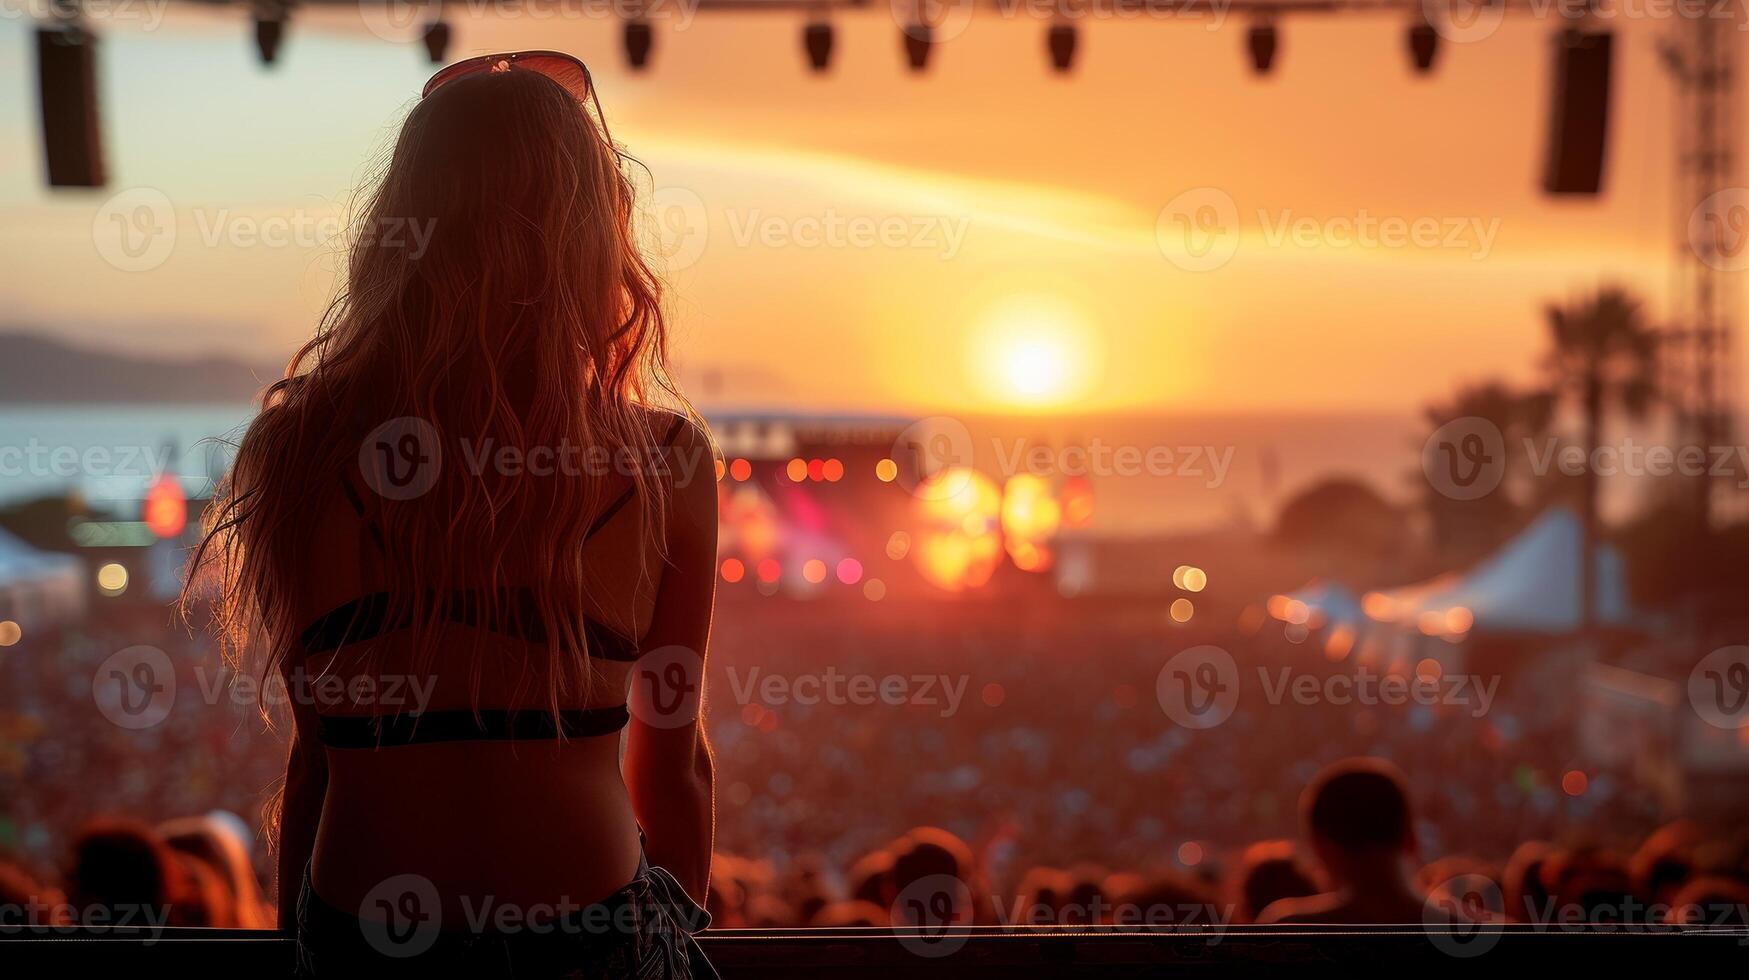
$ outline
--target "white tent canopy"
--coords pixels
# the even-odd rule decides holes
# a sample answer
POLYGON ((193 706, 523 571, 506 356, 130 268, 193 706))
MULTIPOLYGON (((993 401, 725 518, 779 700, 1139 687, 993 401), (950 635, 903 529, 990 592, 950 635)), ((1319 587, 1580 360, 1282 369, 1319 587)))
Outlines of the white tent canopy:
MULTIPOLYGON (((1583 530, 1579 518, 1568 508, 1556 507, 1544 512, 1525 530, 1466 574, 1428 589, 1429 583, 1383 593, 1394 621, 1414 624, 1426 613, 1448 618, 1455 612, 1470 623, 1467 632, 1562 634, 1578 629, 1581 617, 1580 553, 1583 530)), ((1595 548, 1595 623, 1610 626, 1626 626, 1635 619, 1627 598, 1624 568, 1620 553, 1608 545, 1595 548)))
POLYGON ((13 618, 26 627, 75 619, 82 614, 85 597, 83 562, 74 556, 36 549, 0 528, 0 619, 13 618))
POLYGON ((1341 583, 1329 580, 1313 580, 1286 598, 1302 603, 1329 627, 1360 624, 1363 616, 1361 603, 1352 590, 1341 583))

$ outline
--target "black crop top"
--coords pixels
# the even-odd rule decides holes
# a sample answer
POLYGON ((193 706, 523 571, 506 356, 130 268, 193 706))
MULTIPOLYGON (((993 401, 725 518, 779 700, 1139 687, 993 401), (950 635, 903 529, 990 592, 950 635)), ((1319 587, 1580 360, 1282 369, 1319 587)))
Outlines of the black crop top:
MULTIPOLYGON (((463 741, 548 740, 613 734, 629 723, 629 709, 625 704, 563 711, 486 709, 410 712, 388 715, 320 715, 319 738, 329 748, 356 749, 463 741)), ((376 592, 353 599, 315 619, 299 636, 299 645, 306 656, 332 651, 412 626, 415 612, 404 601, 397 615, 391 592, 376 592)), ((495 602, 485 603, 483 590, 463 589, 452 591, 440 601, 427 595, 427 607, 435 604, 437 617, 455 624, 497 632, 538 644, 547 641, 531 590, 523 587, 498 590, 495 602)), ((585 618, 585 635, 590 656, 618 662, 634 662, 641 654, 637 640, 595 620, 585 618)), ((365 525, 378 551, 387 550, 381 528, 371 519, 350 480, 341 479, 343 494, 365 525)), ((584 536, 587 541, 628 503, 636 490, 628 488, 597 516, 584 536)), ((686 419, 679 417, 663 441, 671 447, 686 419)))

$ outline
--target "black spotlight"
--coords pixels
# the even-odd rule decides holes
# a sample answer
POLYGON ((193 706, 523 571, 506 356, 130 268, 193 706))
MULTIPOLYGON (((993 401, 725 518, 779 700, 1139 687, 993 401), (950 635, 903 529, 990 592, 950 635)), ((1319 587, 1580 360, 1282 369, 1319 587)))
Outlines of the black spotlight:
POLYGON ((833 27, 827 22, 814 22, 805 25, 803 35, 804 48, 811 68, 815 73, 823 73, 828 69, 834 42, 833 27))
POLYGON ((1266 75, 1271 72, 1278 45, 1277 29, 1271 24, 1260 24, 1250 27, 1248 34, 1248 48, 1254 70, 1257 75, 1266 75))
POLYGON ((1407 37, 1408 45, 1416 71, 1421 74, 1427 74, 1432 70, 1438 53, 1438 33, 1432 25, 1423 22, 1414 24, 1409 28, 1407 37))
POLYGON ((423 40, 430 62, 436 66, 446 63, 446 55, 451 36, 451 29, 447 22, 438 18, 427 25, 423 34, 423 40))
POLYGON ((629 65, 634 70, 643 70, 647 65, 653 46, 653 32, 650 24, 643 20, 630 20, 625 23, 624 32, 624 46, 629 65))
POLYGON ((1053 68, 1057 73, 1066 73, 1072 69, 1078 41, 1077 29, 1071 24, 1054 24, 1049 27, 1047 34, 1047 48, 1053 68))
POLYGON ((283 5, 275 3, 262 3, 256 5, 254 11, 254 32, 259 55, 263 64, 274 65, 285 33, 287 10, 283 5))
POLYGON ((933 41, 932 27, 917 20, 903 29, 903 41, 909 67, 914 72, 921 72, 927 69, 933 41))
POLYGON ((97 37, 76 20, 57 17, 58 23, 37 30, 37 52, 43 140, 49 187, 104 187, 106 180, 98 106, 97 37))

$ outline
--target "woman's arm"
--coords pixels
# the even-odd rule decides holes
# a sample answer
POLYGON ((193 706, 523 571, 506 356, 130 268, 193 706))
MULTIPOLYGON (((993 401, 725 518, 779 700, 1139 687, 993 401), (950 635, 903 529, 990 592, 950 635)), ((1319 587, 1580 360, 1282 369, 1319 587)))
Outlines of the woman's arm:
POLYGON ((705 903, 714 835, 714 768, 702 721, 704 667, 715 588, 717 533, 717 496, 706 436, 688 424, 670 456, 679 463, 668 513, 668 550, 650 627, 641 643, 642 656, 632 678, 631 713, 622 771, 636 816, 645 834, 648 860, 669 870, 696 901, 705 903), (705 466, 690 465, 703 458, 705 466))
MULTIPOLYGON (((293 727, 280 813, 277 864, 278 927, 284 930, 295 929, 297 903, 304 873, 312 855, 327 784, 327 758, 317 735, 314 706, 301 701, 297 693, 303 688, 287 677, 287 688, 291 693, 293 727)), ((286 674, 301 668, 295 661, 288 661, 281 674, 286 674)))

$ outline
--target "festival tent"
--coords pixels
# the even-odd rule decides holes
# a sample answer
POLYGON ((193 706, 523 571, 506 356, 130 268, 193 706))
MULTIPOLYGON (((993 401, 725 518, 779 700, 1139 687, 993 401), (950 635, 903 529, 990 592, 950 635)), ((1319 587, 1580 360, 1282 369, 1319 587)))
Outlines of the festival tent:
MULTIPOLYGON (((1529 527, 1467 573, 1438 589, 1413 586, 1368 598, 1367 607, 1377 606, 1384 618, 1428 633, 1461 637, 1468 634, 1568 634, 1578 629, 1581 617, 1581 564, 1582 521, 1569 508, 1555 507, 1544 512, 1529 527)), ((1627 627, 1637 621, 1627 597, 1624 565, 1618 550, 1606 545, 1595 548, 1595 623, 1609 627, 1627 627)))
POLYGON ((36 549, 5 530, 0 529, 0 619, 12 619, 27 628, 71 621, 82 615, 85 602, 83 563, 74 556, 36 549))
POLYGON ((1362 623, 1363 615, 1361 603, 1352 590, 1337 581, 1315 579, 1286 597, 1287 601, 1303 604, 1310 613, 1310 619, 1330 628, 1342 626, 1355 626, 1362 623))

